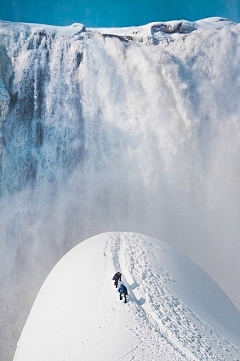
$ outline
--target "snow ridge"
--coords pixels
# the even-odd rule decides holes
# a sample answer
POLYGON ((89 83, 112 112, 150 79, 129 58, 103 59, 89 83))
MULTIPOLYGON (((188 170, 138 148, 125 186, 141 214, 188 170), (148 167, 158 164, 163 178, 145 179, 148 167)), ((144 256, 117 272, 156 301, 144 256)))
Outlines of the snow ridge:
POLYGON ((161 40, 166 39, 172 41, 182 37, 195 31, 202 31, 208 29, 216 29, 230 26, 236 24, 228 19, 217 17, 210 18, 199 20, 195 22, 191 22, 186 20, 177 20, 165 22, 154 22, 141 26, 136 26, 121 28, 86 28, 82 23, 75 23, 69 26, 64 27, 39 24, 16 23, 0 20, 1 27, 0 36, 6 34, 9 30, 14 32, 14 41, 19 37, 23 42, 28 37, 39 35, 41 37, 48 36, 52 37, 59 36, 81 40, 84 38, 94 37, 94 33, 100 33, 105 37, 115 37, 125 42, 151 43, 157 45, 161 40))
MULTIPOLYGON (((190 360, 197 361, 202 360, 206 361, 210 359, 222 361, 231 360, 238 360, 239 353, 239 349, 232 345, 222 337, 212 328, 204 322, 195 314, 175 295, 168 289, 167 284, 176 281, 161 267, 160 269, 161 273, 157 275, 152 272, 148 257, 149 250, 143 236, 132 234, 119 234, 117 238, 112 236, 112 249, 115 268, 122 271, 130 288, 132 297, 135 302, 130 305, 140 317, 145 319, 148 331, 144 333, 139 346, 144 354, 144 360, 156 360, 163 357, 161 343, 161 338, 171 346, 174 358, 177 360, 190 360), (153 341, 150 353, 146 355, 146 342, 149 338, 153 341), (156 330, 160 330, 160 334, 156 333, 156 330), (144 306, 146 300, 147 306, 144 306)), ((138 347, 130 353, 133 358, 140 355, 138 347)))
MULTIPOLYGON (((184 258, 172 248, 153 238, 134 233, 113 232, 99 235, 85 241, 68 253, 55 267, 45 282, 38 296, 22 333, 14 361, 43 361, 64 359, 74 361, 81 359, 88 361, 103 357, 107 361, 123 360, 128 361, 177 361, 240 361, 240 348, 229 341, 227 327, 224 331, 225 335, 219 333, 217 329, 210 325, 207 318, 202 319, 193 309, 192 304, 197 309, 199 300, 195 297, 189 306, 179 296, 178 292, 182 286, 181 276, 174 278, 171 267, 176 265, 176 260, 180 259, 190 273, 197 271, 197 267, 184 258), (112 284, 111 278, 114 271, 122 271, 122 281, 129 289, 128 304, 120 302, 118 292, 112 284)), ((229 325, 235 312, 230 303, 225 309, 229 316, 229 325)), ((219 293, 214 283, 211 292, 217 297, 214 302, 218 302, 219 293)), ((201 278, 196 276, 194 289, 207 285, 198 283, 201 278)), ((206 287, 207 298, 210 288, 206 287)), ((188 288, 187 293, 191 293, 192 289, 188 288)))

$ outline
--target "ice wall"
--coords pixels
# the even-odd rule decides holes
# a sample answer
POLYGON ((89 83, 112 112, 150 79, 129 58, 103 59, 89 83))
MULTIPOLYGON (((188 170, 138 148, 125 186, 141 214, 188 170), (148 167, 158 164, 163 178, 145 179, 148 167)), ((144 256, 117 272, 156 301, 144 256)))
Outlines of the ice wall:
POLYGON ((174 246, 198 264, 217 281, 239 307, 239 250, 240 142, 239 104, 240 84, 240 26, 228 23, 220 26, 200 26, 188 23, 155 24, 126 31, 115 30, 107 36, 105 31, 87 30, 78 23, 67 29, 1 22, 0 39, 1 169, 1 228, 1 333, 0 338, 1 360, 11 360, 21 328, 38 289, 51 268, 62 255, 80 241, 97 233, 116 230, 140 232, 156 237, 174 246))

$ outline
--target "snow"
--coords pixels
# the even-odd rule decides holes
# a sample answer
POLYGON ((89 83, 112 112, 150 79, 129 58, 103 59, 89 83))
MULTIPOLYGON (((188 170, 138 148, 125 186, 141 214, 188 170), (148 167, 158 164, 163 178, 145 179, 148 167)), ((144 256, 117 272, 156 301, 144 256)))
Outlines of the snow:
POLYGON ((10 28, 16 30, 14 31, 22 33, 25 31, 28 35, 33 34, 44 32, 51 34, 52 34, 71 37, 81 32, 85 29, 84 25, 80 23, 76 23, 72 24, 69 26, 57 26, 41 24, 28 23, 12 22, 8 21, 0 20, 1 27, 0 32, 0 34, 3 33, 10 28))
POLYGON ((223 292, 202 270, 173 248, 154 238, 134 233, 120 232, 112 232, 98 235, 86 240, 75 247, 62 258, 53 269, 44 283, 33 306, 19 341, 14 361, 56 361, 63 360, 80 361, 104 360, 108 361, 123 360, 159 360, 163 361, 182 360, 194 361, 213 360, 231 361, 240 359, 240 315, 231 302, 223 292), (130 291, 127 305, 120 301, 111 277, 118 271, 122 272, 122 281, 130 291))
MULTIPOLYGON (((222 18, 211 18, 193 22, 182 20, 159 22, 126 28, 90 29, 81 24, 74 24, 68 27, 0 22, 0 132, 1 220, 0 225, 1 243, 0 303, 1 308, 0 361, 12 360, 18 338, 39 288, 54 264, 73 246, 91 235, 113 230, 127 230, 152 235, 176 247, 211 275, 239 307, 239 244, 240 225, 239 220, 240 170, 239 166, 240 142, 240 75, 240 25, 222 18)), ((219 313, 215 302, 209 303, 200 287, 193 292, 199 296, 198 313, 210 323, 219 313)), ((183 276, 179 297, 194 284, 194 277, 184 287, 183 276)), ((191 304, 191 291, 184 302, 191 304)), ((183 272, 184 268, 178 265, 176 273, 183 272)), ((222 311, 222 320, 229 315, 222 311)))
POLYGON ((141 40, 141 41, 153 38, 157 36, 163 38, 168 38, 172 40, 176 39, 194 31, 202 31, 208 29, 217 29, 234 25, 235 23, 228 19, 217 17, 213 17, 192 22, 185 20, 177 20, 165 22, 154 22, 140 26, 136 26, 113 28, 88 28, 80 23, 75 23, 69 26, 57 26, 38 24, 12 22, 0 20, 1 27, 0 34, 5 32, 10 27, 21 33, 25 32, 29 35, 43 32, 48 34, 52 34, 61 36, 72 37, 85 33, 94 33, 98 32, 104 35, 126 36, 136 40, 141 40))
POLYGON ((173 40, 175 40, 183 36, 184 34, 188 34, 194 31, 203 31, 209 29, 218 29, 223 27, 227 27, 236 24, 230 20, 224 18, 216 17, 212 17, 192 22, 185 20, 177 20, 165 22, 154 22, 141 26, 136 26, 121 28, 89 28, 89 30, 94 31, 100 32, 102 34, 109 34, 121 36, 129 36, 135 39, 148 39, 157 37, 162 38, 167 38, 173 40))

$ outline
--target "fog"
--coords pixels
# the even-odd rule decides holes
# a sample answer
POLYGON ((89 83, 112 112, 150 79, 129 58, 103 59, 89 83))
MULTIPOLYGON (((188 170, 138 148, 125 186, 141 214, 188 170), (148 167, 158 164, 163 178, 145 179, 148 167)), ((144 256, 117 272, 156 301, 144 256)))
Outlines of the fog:
POLYGON ((0 203, 1 265, 1 321, 2 327, 1 346, 2 360, 11 359, 20 332, 37 292, 48 273, 62 255, 87 237, 106 231, 133 231, 153 236, 175 247, 203 268, 223 289, 239 309, 239 254, 240 148, 239 98, 240 90, 240 46, 239 26, 192 33, 173 42, 155 44, 128 44, 114 37, 107 38, 97 33, 72 38, 41 33, 28 33, 28 28, 19 29, 8 27, 1 33, 1 69, 3 99, 1 117, 1 199, 0 203))

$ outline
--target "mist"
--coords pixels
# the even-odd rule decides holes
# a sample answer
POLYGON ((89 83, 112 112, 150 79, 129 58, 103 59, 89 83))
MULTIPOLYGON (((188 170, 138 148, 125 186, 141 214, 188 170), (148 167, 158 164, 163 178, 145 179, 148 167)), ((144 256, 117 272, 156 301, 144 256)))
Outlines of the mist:
POLYGON ((240 308, 239 289, 239 247, 240 149, 239 99, 240 89, 240 48, 239 25, 235 26, 192 33, 173 42, 164 41, 156 44, 128 44, 115 37, 107 37, 93 32, 73 37, 30 31, 28 26, 17 27, 7 25, 1 29, 0 74, 2 78, 1 91, 1 191, 0 209, 1 259, 1 320, 3 327, 1 346, 2 360, 11 359, 18 337, 38 290, 51 269, 68 250, 89 236, 108 231, 131 231, 153 236, 175 247, 204 269, 223 289, 238 308, 240 308))

